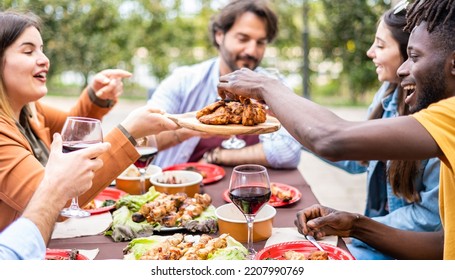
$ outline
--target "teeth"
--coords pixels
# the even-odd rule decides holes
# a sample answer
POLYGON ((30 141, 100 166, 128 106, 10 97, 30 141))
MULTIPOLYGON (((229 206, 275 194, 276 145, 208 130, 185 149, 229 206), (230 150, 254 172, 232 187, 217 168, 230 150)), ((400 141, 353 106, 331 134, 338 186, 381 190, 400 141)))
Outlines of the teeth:
POLYGON ((414 85, 408 85, 404 87, 405 90, 410 91, 417 89, 416 88, 416 86, 414 85))

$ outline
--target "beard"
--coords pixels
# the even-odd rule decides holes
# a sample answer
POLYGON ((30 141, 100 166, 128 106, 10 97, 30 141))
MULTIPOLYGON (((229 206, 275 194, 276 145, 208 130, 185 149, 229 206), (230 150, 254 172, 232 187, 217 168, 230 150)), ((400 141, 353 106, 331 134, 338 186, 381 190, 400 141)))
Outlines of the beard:
POLYGON ((410 113, 414 113, 426 108, 433 103, 435 103, 447 97, 445 94, 447 88, 445 80, 442 73, 436 72, 438 74, 432 75, 427 75, 423 80, 422 78, 421 88, 420 92, 422 93, 417 100, 416 105, 410 108, 410 113))
POLYGON ((232 72, 239 69, 244 67, 253 70, 257 68, 261 60, 257 58, 246 54, 242 55, 235 55, 229 51, 225 48, 224 44, 223 44, 219 46, 219 52, 221 57, 232 72))

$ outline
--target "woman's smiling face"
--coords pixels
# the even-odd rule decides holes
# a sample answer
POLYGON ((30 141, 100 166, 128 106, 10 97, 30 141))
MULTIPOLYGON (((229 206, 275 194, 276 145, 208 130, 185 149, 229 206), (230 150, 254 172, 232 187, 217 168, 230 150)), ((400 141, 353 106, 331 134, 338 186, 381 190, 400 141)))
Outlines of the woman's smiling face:
POLYGON ((397 74, 397 70, 404 60, 400 52, 399 43, 393 38, 392 34, 382 19, 378 26, 377 31, 375 37, 375 41, 367 52, 367 56, 371 58, 376 67, 376 72, 378 76, 378 81, 384 82, 399 83, 400 80, 397 74))
POLYGON ((25 104, 38 100, 47 94, 46 79, 47 74, 50 64, 49 60, 43 52, 43 42, 39 31, 34 27, 27 27, 24 31, 17 39, 14 43, 7 48, 4 55, 3 81, 6 92, 10 99, 14 112, 18 113, 25 104))

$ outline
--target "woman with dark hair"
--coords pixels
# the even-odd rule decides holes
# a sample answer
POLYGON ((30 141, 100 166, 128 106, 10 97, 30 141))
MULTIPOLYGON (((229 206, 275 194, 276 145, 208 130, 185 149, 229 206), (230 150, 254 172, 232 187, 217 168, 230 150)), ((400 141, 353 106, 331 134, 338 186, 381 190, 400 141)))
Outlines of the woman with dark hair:
MULTIPOLYGON (((389 226, 405 230, 420 231, 436 231, 442 229, 438 207, 439 183, 439 172, 440 162, 438 157, 422 161, 406 160, 380 161, 376 160, 366 161, 349 161, 327 162, 352 174, 367 172, 367 200, 365 212, 366 216, 389 226)), ((409 109, 405 102, 406 92, 400 85, 400 79, 397 73, 399 66, 408 58, 407 51, 407 45, 410 33, 402 30, 406 25, 406 10, 391 9, 384 13, 379 20, 374 42, 366 54, 375 63, 378 80, 383 83, 375 95, 373 101, 368 110, 368 119, 390 118, 409 113, 409 109)), ((383 254, 357 239, 352 239, 352 243, 347 245, 353 255, 358 259, 391 259, 391 257, 383 254)))

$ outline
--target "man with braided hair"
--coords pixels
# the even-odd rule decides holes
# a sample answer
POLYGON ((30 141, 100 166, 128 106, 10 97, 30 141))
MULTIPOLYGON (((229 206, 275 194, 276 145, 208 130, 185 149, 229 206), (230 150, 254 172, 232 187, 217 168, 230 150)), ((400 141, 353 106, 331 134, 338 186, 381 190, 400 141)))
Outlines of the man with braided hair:
POLYGON ((402 80, 401 85, 407 92, 406 102, 414 114, 407 116, 358 122, 345 121, 327 109, 295 94, 278 81, 258 74, 245 68, 220 77, 218 89, 220 95, 232 98, 243 96, 265 101, 285 128, 302 144, 311 151, 332 161, 345 160, 386 160, 391 159, 414 160, 437 157, 441 160, 439 205, 443 230, 435 232, 420 232, 400 230, 386 226, 362 215, 340 211, 319 205, 312 206, 297 213, 296 225, 301 233, 319 236, 336 235, 344 237, 355 237, 384 253, 399 259, 455 259, 455 51, 455 41, 453 37, 455 30, 455 0, 417 0, 408 11, 408 22, 405 29, 411 31, 407 50, 408 58, 400 67, 397 72, 402 80))

